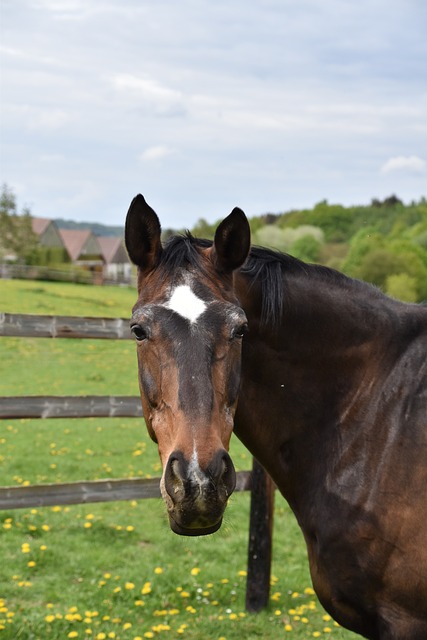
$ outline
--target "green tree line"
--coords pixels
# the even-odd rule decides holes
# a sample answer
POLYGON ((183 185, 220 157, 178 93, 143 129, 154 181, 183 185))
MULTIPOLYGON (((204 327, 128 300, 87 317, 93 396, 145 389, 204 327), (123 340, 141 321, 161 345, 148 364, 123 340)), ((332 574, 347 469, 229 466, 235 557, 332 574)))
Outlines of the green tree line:
MULTIPOLYGON (((310 209, 297 210, 276 214, 265 214, 250 219, 253 243, 287 252, 305 261, 322 264, 339 270, 352 277, 362 279, 379 287, 389 295, 410 302, 427 301, 427 200, 423 197, 417 202, 405 204, 397 197, 393 195, 383 200, 373 199, 370 204, 347 207, 322 201, 310 209)), ((212 238, 217 224, 210 225, 202 218, 193 230, 194 234, 212 238)))
MULTIPOLYGON (((318 203, 311 209, 296 210, 275 214, 269 213, 250 218, 253 243, 286 252, 308 262, 319 263, 340 270, 352 277, 362 279, 379 287, 386 293, 394 297, 411 302, 427 301, 427 201, 425 197, 406 205, 397 197, 393 195, 383 200, 373 199, 370 204, 345 207, 339 204, 330 204, 325 200, 318 203)), ((13 253, 23 262, 31 263, 37 253, 37 240, 31 229, 31 212, 26 208, 19 214, 13 192, 4 184, 0 199, 0 260, 13 253)), ((198 237, 213 238, 218 221, 212 224, 201 218, 191 231, 198 237)), ((165 238, 172 234, 173 230, 168 229, 164 234, 165 238)))

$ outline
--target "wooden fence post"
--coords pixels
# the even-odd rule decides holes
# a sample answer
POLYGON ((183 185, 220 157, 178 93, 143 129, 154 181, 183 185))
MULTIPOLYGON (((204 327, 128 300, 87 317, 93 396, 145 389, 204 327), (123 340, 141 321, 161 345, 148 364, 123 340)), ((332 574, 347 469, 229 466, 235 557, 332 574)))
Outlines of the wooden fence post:
POLYGON ((264 608, 268 605, 270 589, 274 501, 275 484, 259 462, 253 457, 252 478, 248 555, 248 565, 246 599, 246 609, 250 612, 257 612, 264 608))

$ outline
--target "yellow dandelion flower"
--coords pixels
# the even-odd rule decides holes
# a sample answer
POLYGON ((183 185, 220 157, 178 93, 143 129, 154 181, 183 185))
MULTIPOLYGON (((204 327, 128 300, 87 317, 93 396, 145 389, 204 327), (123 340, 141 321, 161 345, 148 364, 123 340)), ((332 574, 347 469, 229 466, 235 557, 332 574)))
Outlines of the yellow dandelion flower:
POLYGON ((124 623, 123 628, 123 630, 127 630, 131 628, 132 627, 132 623, 126 622, 128 623, 124 623))
POLYGON ((190 572, 192 576, 197 576, 200 572, 200 568, 196 567, 192 568, 190 572))
POLYGON ((182 598, 188 598, 190 595, 190 593, 186 591, 181 591, 180 595, 181 595, 182 598))
POLYGON ((314 588, 308 587, 304 589, 304 594, 309 595, 314 595, 315 593, 313 589, 314 588))
POLYGON ((41 525, 43 526, 41 527, 43 531, 47 532, 50 531, 50 526, 46 524, 43 524, 45 525, 41 525))
POLYGON ((68 638, 72 639, 70 638, 77 638, 78 636, 78 632, 76 631, 71 631, 70 633, 69 631, 68 638))
POLYGON ((135 584, 131 582, 126 582, 125 585, 125 589, 128 590, 133 590, 135 588, 135 584))
POLYGON ((292 625, 288 624, 286 624, 284 628, 285 628, 285 631, 290 632, 292 631, 292 625))
POLYGON ((27 566, 31 568, 36 566, 36 562, 34 561, 29 561, 27 564, 27 566))
POLYGON ((55 615, 50 614, 45 617, 45 621, 48 623, 49 623, 53 622, 56 618, 55 615))
POLYGON ((150 582, 146 582, 143 586, 141 590, 141 592, 143 595, 147 595, 147 594, 151 593, 151 584, 150 582))
POLYGON ((84 528, 88 529, 92 527, 92 523, 88 521, 84 523, 84 528))
POLYGON ((163 568, 159 567, 157 567, 154 569, 154 573, 157 574, 162 574, 163 572, 163 568))

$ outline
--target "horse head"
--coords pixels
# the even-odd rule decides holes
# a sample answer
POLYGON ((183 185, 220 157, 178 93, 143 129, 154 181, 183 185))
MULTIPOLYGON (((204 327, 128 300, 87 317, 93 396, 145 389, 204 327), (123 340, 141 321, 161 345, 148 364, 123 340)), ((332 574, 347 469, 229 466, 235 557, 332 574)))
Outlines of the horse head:
POLYGON ((159 218, 139 194, 131 203, 126 219, 125 240, 130 259, 138 268, 138 299, 133 309, 130 328, 136 339, 141 400, 149 435, 157 443, 163 468, 161 491, 166 504, 172 531, 182 535, 201 535, 213 533, 220 527, 227 501, 235 487, 235 470, 228 451, 239 390, 242 339, 247 327, 247 319, 234 294, 233 287, 233 273, 245 262, 250 246, 250 229, 245 214, 237 208, 218 226, 213 243, 197 240, 190 235, 174 238, 163 246, 159 218))

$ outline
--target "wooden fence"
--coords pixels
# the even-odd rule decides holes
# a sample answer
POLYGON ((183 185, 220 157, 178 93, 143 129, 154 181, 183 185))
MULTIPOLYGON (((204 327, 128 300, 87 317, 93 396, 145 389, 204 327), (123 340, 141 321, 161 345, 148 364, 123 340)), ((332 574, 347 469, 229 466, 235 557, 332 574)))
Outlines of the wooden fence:
MULTIPOLYGON (((265 607, 269 598, 272 545, 272 532, 274 497, 274 485, 260 464, 254 458, 252 471, 237 471, 236 491, 251 491, 251 505, 249 531, 248 568, 246 599, 246 609, 255 613, 265 607)), ((0 510, 125 500, 133 500, 160 497, 159 478, 146 479, 130 478, 66 483, 0 487, 0 510)), ((134 417, 143 418, 139 396, 10 396, 0 398, 0 419, 33 418, 134 417)), ((0 313, 0 336, 26 337, 121 339, 130 339, 129 321, 124 319, 53 316, 0 313)))

